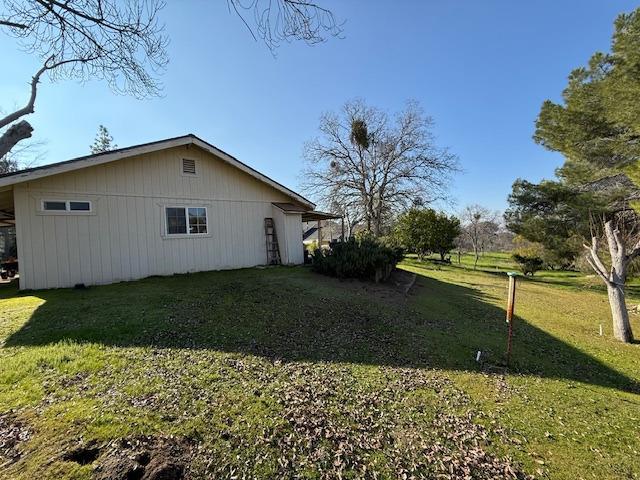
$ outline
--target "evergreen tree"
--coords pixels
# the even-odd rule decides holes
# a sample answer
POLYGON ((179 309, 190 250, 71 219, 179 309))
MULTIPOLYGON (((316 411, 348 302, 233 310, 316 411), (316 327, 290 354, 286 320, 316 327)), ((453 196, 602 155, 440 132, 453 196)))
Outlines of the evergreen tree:
POLYGON ((640 183, 640 104, 639 99, 640 90, 640 8, 631 13, 620 15, 616 21, 611 53, 594 53, 587 66, 576 69, 571 74, 560 105, 548 100, 543 105, 536 123, 535 140, 549 149, 563 154, 566 159, 565 165, 559 172, 561 180, 579 192, 587 191, 599 194, 609 208, 608 214, 603 216, 602 228, 609 253, 609 259, 601 260, 600 235, 592 232, 590 241, 585 245, 588 262, 607 287, 612 314, 615 338, 630 343, 633 339, 625 298, 625 287, 630 264, 640 253, 637 219, 630 207, 640 212, 637 187, 640 183))
POLYGON ((99 125, 98 131, 94 141, 90 148, 92 154, 96 154, 113 150, 119 147, 113 142, 113 138, 110 134, 107 128, 103 125, 99 125))

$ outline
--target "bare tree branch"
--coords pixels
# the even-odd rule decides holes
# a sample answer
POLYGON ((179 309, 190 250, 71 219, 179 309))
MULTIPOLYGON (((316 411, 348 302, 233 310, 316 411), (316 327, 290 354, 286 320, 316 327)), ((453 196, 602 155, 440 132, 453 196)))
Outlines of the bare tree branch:
POLYGON ((602 279, 606 284, 610 284, 609 276, 607 272, 607 269, 604 264, 599 257, 598 250, 598 241, 596 236, 592 237, 592 241, 591 245, 584 244, 583 246, 587 251, 587 261, 593 269, 602 279))
POLYGON ((477 266, 480 252, 484 251, 487 244, 491 242, 491 237, 495 236, 499 229, 498 218, 498 214, 480 205, 470 205, 464 208, 460 215, 462 233, 470 242, 474 252, 474 270, 477 266))
POLYGON ((318 2, 299 0, 227 0, 229 6, 240 18, 255 40, 260 38, 273 53, 283 41, 301 40, 310 45, 324 42, 327 36, 341 37, 342 27, 330 10, 321 6, 318 2), (251 28, 250 23, 244 16, 248 13, 253 14, 252 22, 255 26, 255 31, 251 28))
POLYGON ((305 148, 305 155, 308 163, 303 184, 306 191, 319 198, 321 203, 329 205, 332 198, 338 197, 342 199, 342 203, 353 208, 357 204, 367 228, 380 235, 383 224, 391 216, 419 201, 427 203, 443 195, 448 185, 450 175, 458 169, 456 157, 445 150, 437 147, 431 131, 433 121, 426 116, 415 102, 409 102, 406 109, 398 115, 394 122, 390 121, 386 113, 366 105, 361 99, 345 103, 340 116, 329 112, 321 117, 320 126, 321 137, 308 142, 305 148))
MULTIPOLYGON (((34 108, 37 92, 37 86, 41 77, 46 71, 54 69, 69 63, 90 61, 90 59, 71 59, 55 62, 53 57, 50 57, 32 78, 30 86, 30 98, 25 106, 9 114, 0 120, 0 128, 3 128, 15 121, 26 115, 34 112, 34 108)), ((0 152, 0 156, 2 156, 3 152, 0 152)))
POLYGON ((10 126, 0 137, 0 158, 4 158, 20 141, 30 138, 32 136, 33 128, 27 121, 23 120, 10 126))
POLYGON ((14 22, 8 20, 0 19, 0 26, 8 27, 12 28, 21 29, 25 29, 29 27, 27 25, 14 22))
MULTIPOLYGON (((7 127, 24 116, 34 112, 38 84, 45 73, 52 81, 69 78, 85 81, 93 79, 105 80, 114 92, 131 95, 137 98, 158 95, 162 90, 157 76, 165 69, 168 61, 166 48, 168 41, 158 17, 165 4, 161 0, 0 0, 0 28, 17 39, 22 50, 41 59, 44 65, 34 76, 31 82, 31 95, 26 105, 0 120, 0 129, 7 127)), ((326 35, 339 36, 342 30, 331 11, 311 1, 299 0, 226 0, 251 30, 243 15, 252 11, 257 35, 273 51, 282 41, 296 39, 312 44, 324 41, 326 35)), ((0 139, 6 154, 19 140, 30 137, 32 129, 28 123, 20 123, 0 139)))

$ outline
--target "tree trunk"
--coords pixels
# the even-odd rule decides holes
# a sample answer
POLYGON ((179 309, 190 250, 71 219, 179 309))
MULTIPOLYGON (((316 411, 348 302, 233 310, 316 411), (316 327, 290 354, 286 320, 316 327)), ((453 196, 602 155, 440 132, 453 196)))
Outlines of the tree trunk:
POLYGON ((624 289, 621 285, 611 284, 607 286, 608 295, 613 322, 613 332, 616 339, 626 343, 629 343, 633 341, 633 337, 630 324, 628 312, 626 306, 624 289))
POLYGON ((629 343, 633 342, 633 336, 626 304, 624 290, 628 266, 634 258, 640 255, 640 241, 636 244, 628 255, 627 250, 620 231, 612 225, 611 220, 604 223, 605 232, 611 260, 611 266, 608 272, 606 267, 599 257, 598 250, 598 238, 593 236, 591 245, 584 245, 588 252, 587 260, 594 270, 607 286, 608 297, 612 314, 614 337, 622 342, 629 343))
POLYGON ((23 120, 10 126, 0 137, 0 159, 12 150, 11 149, 19 142, 32 136, 33 128, 27 121, 23 120))

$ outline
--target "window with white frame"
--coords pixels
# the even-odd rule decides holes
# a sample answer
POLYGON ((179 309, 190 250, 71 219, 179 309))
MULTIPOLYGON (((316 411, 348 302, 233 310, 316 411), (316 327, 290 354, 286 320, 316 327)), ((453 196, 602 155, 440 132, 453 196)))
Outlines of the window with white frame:
POLYGON ((167 235, 202 235, 208 233, 207 226, 207 211, 206 207, 165 207, 166 221, 166 231, 167 235))
POLYGON ((49 212, 91 212, 91 202, 89 201, 58 200, 42 200, 42 210, 49 212))

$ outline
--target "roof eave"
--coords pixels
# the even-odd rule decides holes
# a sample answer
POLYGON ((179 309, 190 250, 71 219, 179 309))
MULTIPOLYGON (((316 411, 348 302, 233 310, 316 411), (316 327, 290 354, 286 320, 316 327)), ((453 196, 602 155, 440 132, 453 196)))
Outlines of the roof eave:
POLYGON ((232 156, 192 134, 158 141, 99 154, 82 157, 54 164, 28 169, 10 174, 0 178, 0 188, 59 174, 112 162, 135 156, 171 148, 193 144, 219 158, 255 178, 267 184, 299 202, 313 209, 315 204, 299 194, 261 173, 232 156))

